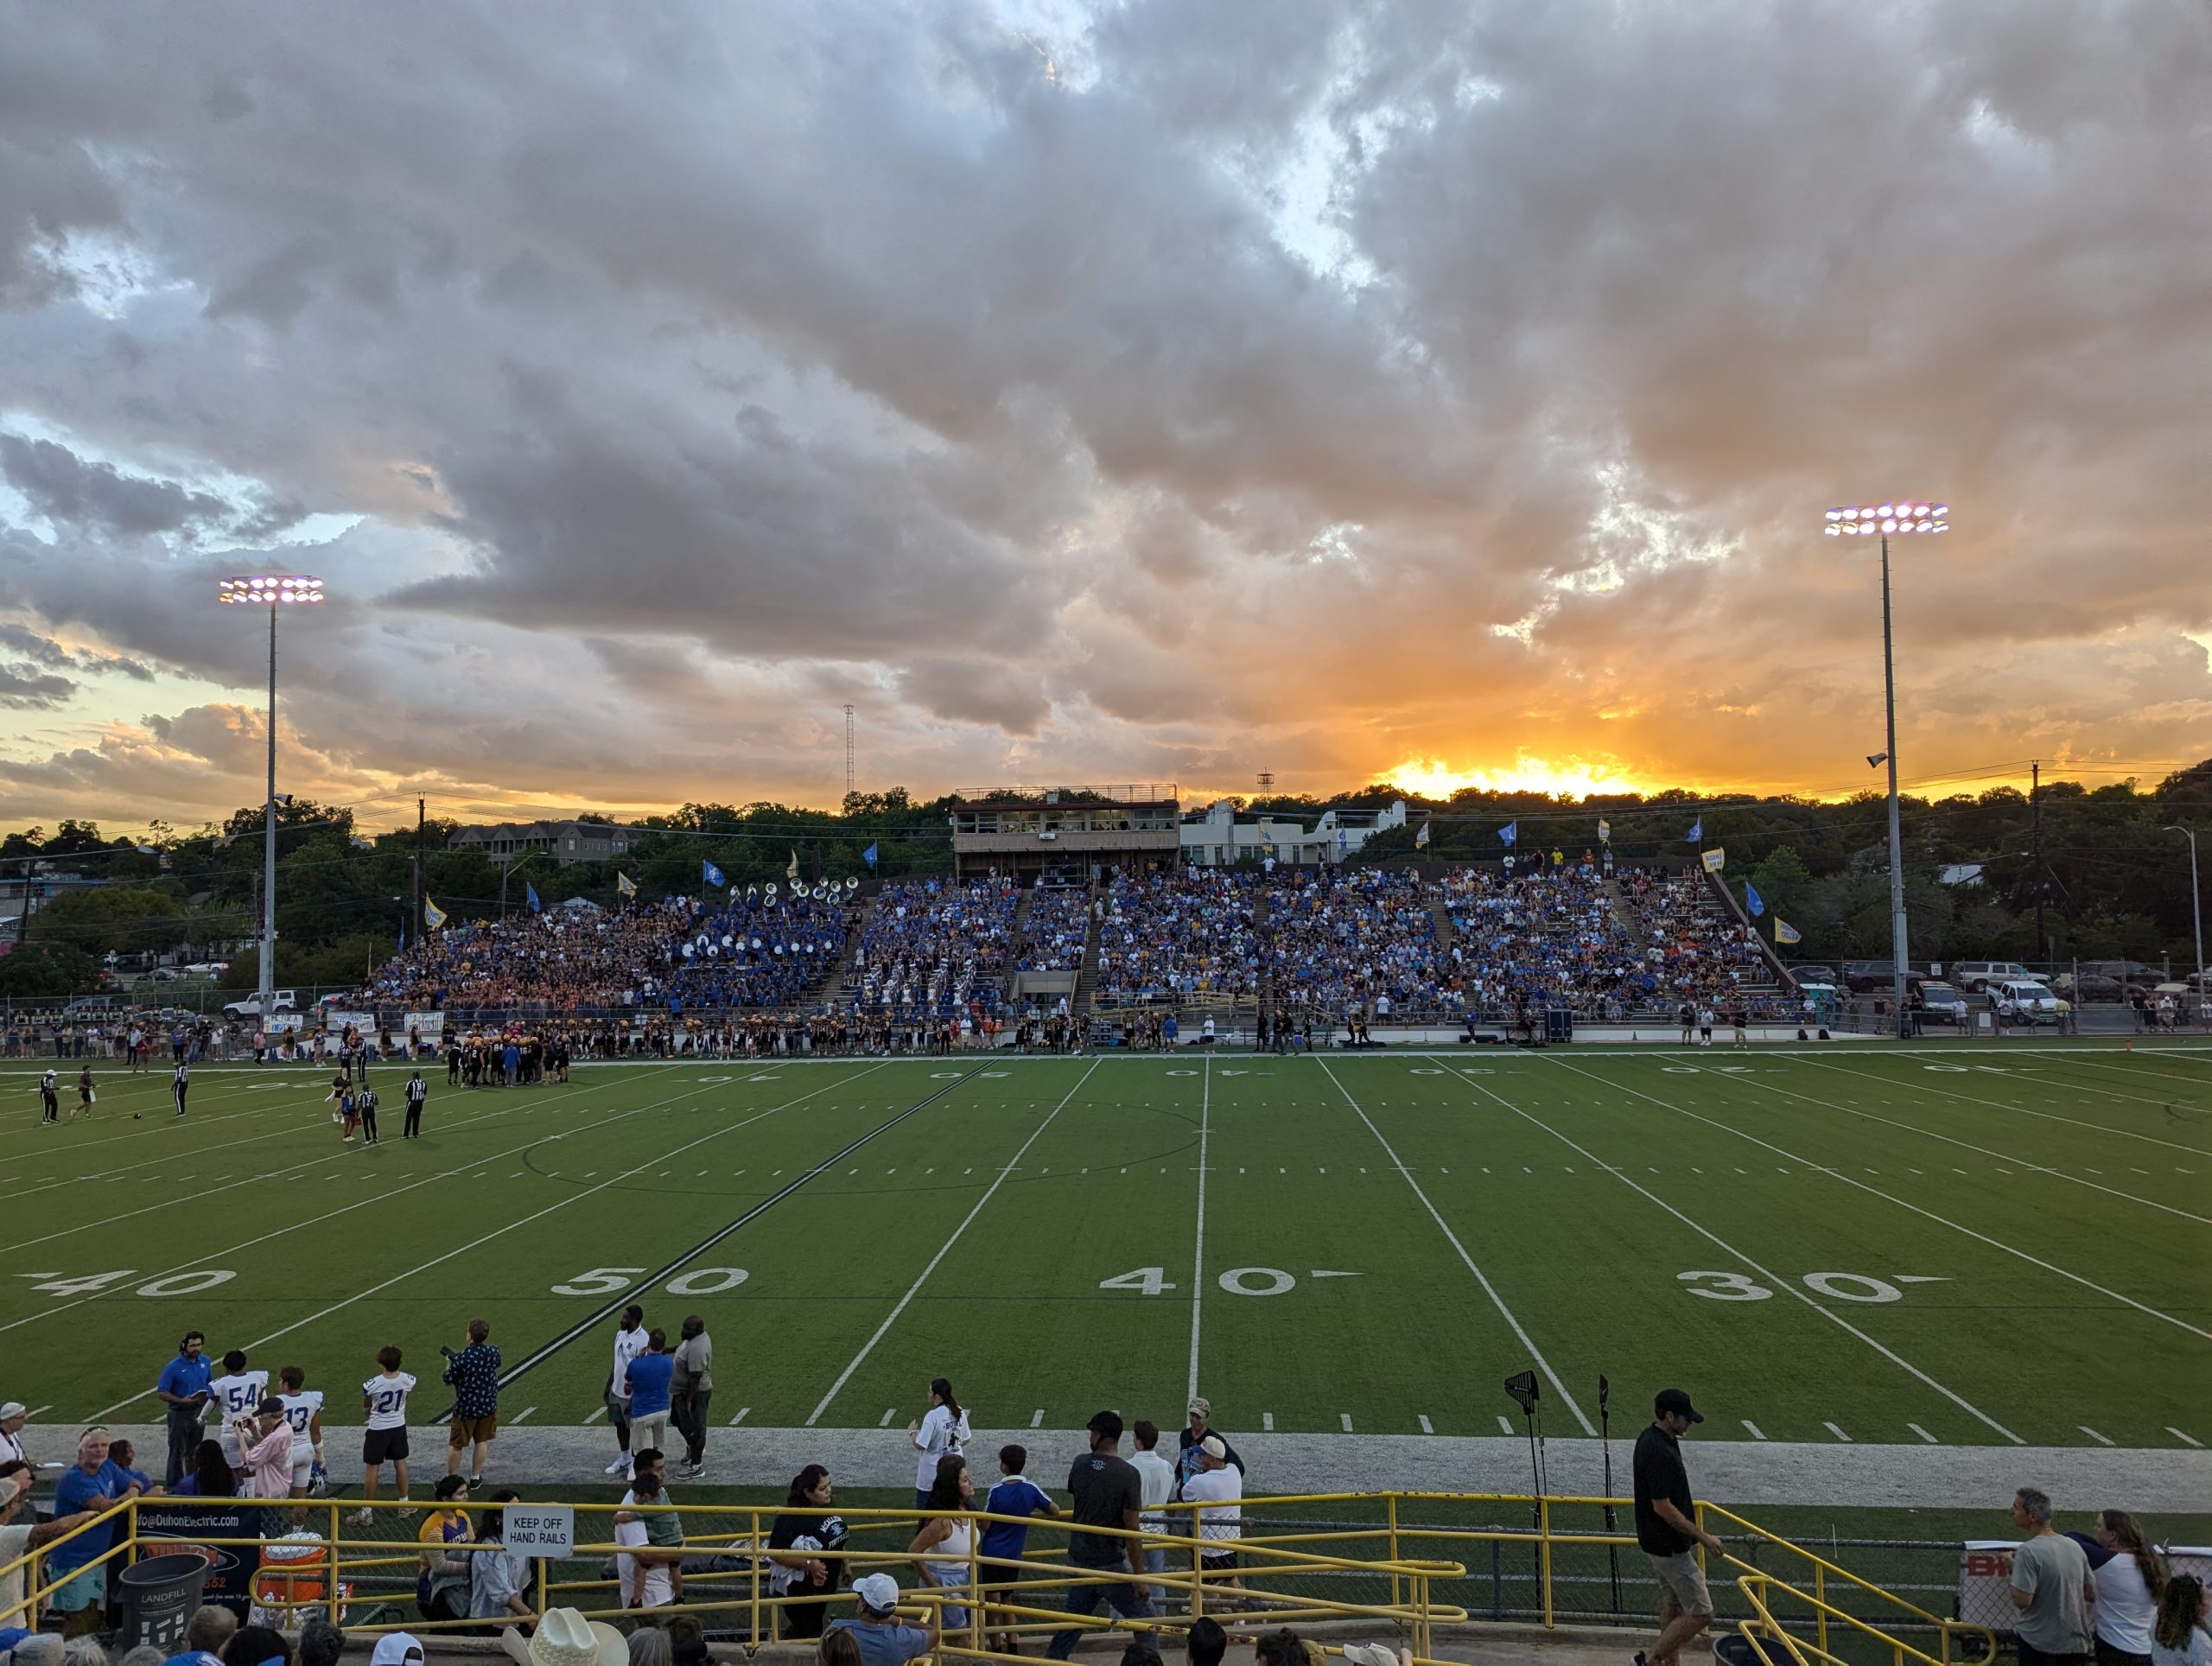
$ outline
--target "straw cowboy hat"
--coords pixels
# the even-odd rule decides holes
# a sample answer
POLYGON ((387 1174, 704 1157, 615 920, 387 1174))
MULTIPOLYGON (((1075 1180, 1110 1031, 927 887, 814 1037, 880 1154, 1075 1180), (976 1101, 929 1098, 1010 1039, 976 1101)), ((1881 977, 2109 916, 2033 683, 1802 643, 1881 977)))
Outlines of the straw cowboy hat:
POLYGON ((628 1666, 628 1646, 622 1635, 607 1624, 588 1621, 574 1608, 558 1608, 549 1611, 539 1622, 534 1634, 525 1641, 517 1629, 510 1626, 500 1634, 504 1649, 521 1666, 628 1666))

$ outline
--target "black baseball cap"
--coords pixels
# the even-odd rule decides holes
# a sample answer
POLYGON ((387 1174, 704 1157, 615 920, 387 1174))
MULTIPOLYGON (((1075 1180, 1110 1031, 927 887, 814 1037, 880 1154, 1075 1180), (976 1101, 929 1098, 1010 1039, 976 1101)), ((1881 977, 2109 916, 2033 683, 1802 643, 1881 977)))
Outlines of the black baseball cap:
POLYGON ((1703 1417, 1694 1408, 1688 1393, 1681 1389, 1668 1389, 1659 1392, 1655 1398, 1654 1409, 1656 1416, 1671 1414, 1685 1416, 1694 1424, 1703 1422, 1703 1417))

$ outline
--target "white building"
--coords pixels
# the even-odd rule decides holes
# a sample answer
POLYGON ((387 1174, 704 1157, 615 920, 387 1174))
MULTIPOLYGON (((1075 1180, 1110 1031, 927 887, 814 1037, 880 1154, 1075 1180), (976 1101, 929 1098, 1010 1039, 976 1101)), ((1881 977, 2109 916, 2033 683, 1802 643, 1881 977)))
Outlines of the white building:
POLYGON ((1180 829, 1181 855, 1185 862, 1205 866, 1227 866, 1243 861, 1261 862, 1271 856, 1280 863, 1310 866, 1340 863, 1356 854, 1374 834, 1405 826, 1408 809, 1402 799, 1383 809, 1333 808, 1324 811, 1310 830, 1300 821, 1265 813, 1240 820, 1233 801, 1224 800, 1183 819, 1180 829))

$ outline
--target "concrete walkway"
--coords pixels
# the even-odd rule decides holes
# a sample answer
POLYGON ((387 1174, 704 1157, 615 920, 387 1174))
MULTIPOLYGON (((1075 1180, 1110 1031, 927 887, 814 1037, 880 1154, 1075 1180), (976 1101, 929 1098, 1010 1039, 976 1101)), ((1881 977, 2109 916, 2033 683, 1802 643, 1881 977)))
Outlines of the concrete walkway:
MULTIPOLYGON (((1689 1441, 1684 1448, 1698 1494, 1730 1505, 1805 1505, 2002 1509, 2020 1485, 2042 1486, 2063 1510, 2096 1509, 2120 1499, 2139 1512, 2201 1512, 2212 1499, 2212 1450, 1689 1441)), ((1521 1438, 1232 1432, 1255 1492, 1430 1491, 1526 1494, 1530 1487, 1529 1447, 1521 1438)), ((714 1430, 703 1485, 781 1489, 808 1462, 828 1463, 842 1487, 904 1490, 912 1486, 913 1453, 900 1430, 747 1427, 714 1430)), ((490 1468, 494 1479, 537 1487, 605 1484, 614 1441, 604 1427, 524 1426, 502 1432, 490 1468)), ((1548 1490, 1554 1496, 1599 1496, 1604 1489, 1601 1445, 1586 1438, 1553 1439, 1547 1444, 1548 1490)), ((1032 1473, 1057 1476, 1085 1444, 1079 1430, 976 1430, 970 1446, 982 1453, 1017 1441, 1033 1452, 1032 1473)), ((410 1431, 416 1490, 443 1470, 444 1429, 434 1426, 410 1431)), ((351 1487, 362 1478, 355 1431, 342 1430, 325 1443, 334 1484, 351 1487)), ((23 1435, 33 1460, 67 1461, 76 1430, 31 1424, 23 1435)), ((159 1468, 167 1439, 161 1425, 113 1426, 137 1442, 142 1467, 159 1468)), ((1625 1494, 1633 1429, 1611 1443, 1615 1490, 1625 1494)))

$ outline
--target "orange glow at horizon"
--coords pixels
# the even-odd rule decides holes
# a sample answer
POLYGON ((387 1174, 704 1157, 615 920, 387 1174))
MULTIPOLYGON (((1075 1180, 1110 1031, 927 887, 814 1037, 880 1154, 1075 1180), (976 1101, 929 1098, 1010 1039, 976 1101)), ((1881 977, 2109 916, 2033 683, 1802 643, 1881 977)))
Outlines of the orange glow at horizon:
POLYGON ((1649 794, 1656 788, 1610 763, 1573 757, 1555 763, 1523 752, 1508 766, 1454 771, 1439 759, 1410 759, 1381 773, 1381 779, 1402 792, 1432 800, 1447 799, 1456 792, 1471 789, 1503 792, 1542 792, 1557 798, 1581 799, 1594 794, 1649 794))

